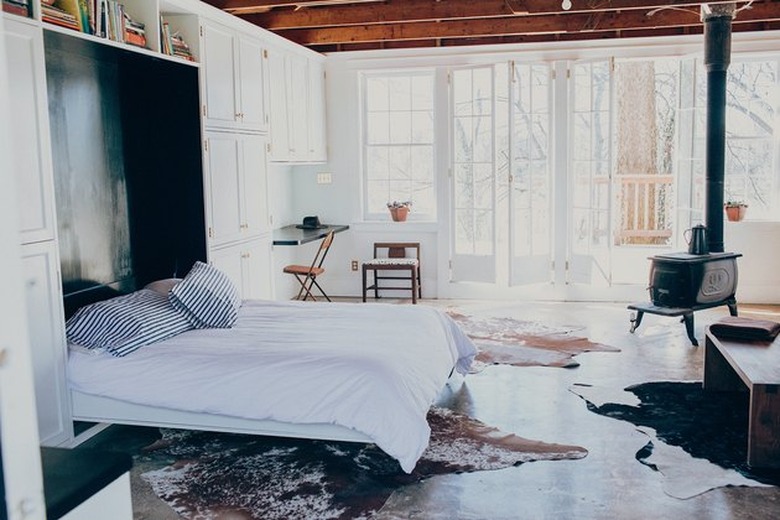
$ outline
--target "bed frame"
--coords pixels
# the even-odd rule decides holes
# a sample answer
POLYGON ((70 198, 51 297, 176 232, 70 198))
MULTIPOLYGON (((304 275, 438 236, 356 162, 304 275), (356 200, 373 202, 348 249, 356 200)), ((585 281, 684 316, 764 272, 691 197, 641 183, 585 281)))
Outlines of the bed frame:
POLYGON ((110 423, 156 427, 224 432, 307 439, 370 443, 374 442, 367 436, 355 430, 338 425, 321 423, 304 424, 288 423, 270 420, 255 420, 201 412, 191 412, 131 403, 106 397, 95 396, 71 390, 72 413, 74 420, 103 423, 110 423))

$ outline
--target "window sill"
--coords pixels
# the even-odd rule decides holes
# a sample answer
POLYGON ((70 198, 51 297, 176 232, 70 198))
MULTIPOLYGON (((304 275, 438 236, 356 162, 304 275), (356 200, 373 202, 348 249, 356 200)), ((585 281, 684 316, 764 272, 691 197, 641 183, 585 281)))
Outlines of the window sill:
POLYGON ((360 221, 350 223, 350 230, 358 232, 373 232, 377 231, 406 233, 411 232, 423 232, 434 233, 439 231, 439 224, 434 221, 418 221, 410 220, 402 222, 389 221, 360 221))

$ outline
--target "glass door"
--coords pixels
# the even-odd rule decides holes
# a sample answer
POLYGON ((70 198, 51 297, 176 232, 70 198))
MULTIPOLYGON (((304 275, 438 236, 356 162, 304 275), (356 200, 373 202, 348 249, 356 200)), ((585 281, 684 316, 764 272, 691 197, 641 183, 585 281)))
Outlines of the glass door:
POLYGON ((496 282, 496 217, 495 130, 494 74, 492 65, 451 70, 452 156, 452 244, 451 281, 496 282))
POLYGON ((509 155, 510 216, 509 221, 510 266, 509 285, 520 285, 550 281, 552 258, 552 191, 550 151, 552 72, 550 64, 530 64, 511 62, 510 71, 509 155))

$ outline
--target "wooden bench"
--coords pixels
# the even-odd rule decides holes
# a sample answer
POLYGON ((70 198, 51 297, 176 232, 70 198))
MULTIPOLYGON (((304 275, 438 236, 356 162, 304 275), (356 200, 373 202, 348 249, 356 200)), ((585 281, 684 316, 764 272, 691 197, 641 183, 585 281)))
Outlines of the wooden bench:
POLYGON ((774 341, 744 340, 729 338, 718 338, 707 327, 705 334, 705 349, 703 385, 705 390, 720 391, 748 390, 750 394, 749 427, 747 461, 749 465, 759 467, 780 467, 780 336, 774 341))

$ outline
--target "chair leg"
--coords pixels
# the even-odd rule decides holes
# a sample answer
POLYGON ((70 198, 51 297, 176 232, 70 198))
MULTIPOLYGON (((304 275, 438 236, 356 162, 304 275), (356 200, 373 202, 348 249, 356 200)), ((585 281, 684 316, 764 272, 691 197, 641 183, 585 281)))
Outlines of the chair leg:
POLYGON ((367 269, 365 265, 362 268, 362 300, 364 304, 366 302, 367 284, 367 269))
POLYGON ((374 285, 375 299, 379 299, 379 291, 377 278, 379 270, 375 269, 374 268, 373 273, 374 285))
MULTIPOLYGON (((326 299, 329 303, 331 300, 321 287, 316 281, 316 277, 312 277, 311 280, 313 285, 315 285, 326 299)), ((316 300, 313 294, 312 293, 312 298, 316 300)))
POLYGON ((417 303, 418 287, 417 268, 413 266, 411 271, 412 285, 412 303, 415 304, 417 303))
POLYGON ((298 293, 295 298, 295 300, 301 300, 301 296, 303 295, 305 288, 305 284, 298 274, 294 275, 296 279, 301 286, 301 287, 298 293))
POLYGON ((313 301, 318 301, 314 295, 311 291, 312 284, 313 278, 307 275, 303 281, 299 280, 302 286, 301 290, 299 292, 299 297, 296 299, 301 299, 300 296, 304 292, 302 301, 307 301, 310 296, 313 301))

